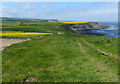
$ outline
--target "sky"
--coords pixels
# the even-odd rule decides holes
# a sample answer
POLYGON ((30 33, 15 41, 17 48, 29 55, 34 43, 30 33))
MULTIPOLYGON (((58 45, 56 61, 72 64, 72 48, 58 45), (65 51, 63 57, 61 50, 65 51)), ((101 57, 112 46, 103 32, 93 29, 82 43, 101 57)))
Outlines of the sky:
POLYGON ((66 21, 91 21, 108 22, 116 22, 118 19, 118 3, 116 2, 3 2, 0 8, 2 8, 2 15, 0 15, 2 17, 15 17, 26 18, 30 18, 47 19, 54 19, 66 21))
POLYGON ((3 2, 119 2, 119 0, 0 0, 3 2))

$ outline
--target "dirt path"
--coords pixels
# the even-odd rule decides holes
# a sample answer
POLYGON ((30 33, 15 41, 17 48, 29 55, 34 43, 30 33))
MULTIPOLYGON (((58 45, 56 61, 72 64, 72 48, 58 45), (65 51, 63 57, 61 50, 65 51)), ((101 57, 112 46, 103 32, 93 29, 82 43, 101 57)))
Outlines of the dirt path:
POLYGON ((117 58, 119 57, 108 52, 106 52, 102 50, 99 49, 86 41, 85 39, 81 38, 81 39, 84 43, 90 47, 91 47, 101 53, 107 56, 111 56, 112 57, 116 60, 120 60, 120 59, 117 58))
MULTIPOLYGON (((118 76, 112 72, 112 70, 106 65, 103 62, 97 59, 94 57, 96 55, 93 53, 93 56, 91 56, 89 55, 89 49, 94 48, 90 46, 90 44, 88 45, 88 43, 85 40, 84 41, 82 39, 79 42, 76 43, 79 45, 81 53, 83 53, 85 58, 87 58, 89 61, 90 62, 95 65, 94 66, 103 73, 100 75, 100 74, 97 75, 102 76, 103 74, 107 74, 104 77, 100 78, 104 80, 106 79, 107 76, 108 78, 112 78, 112 80, 114 80, 114 81, 118 81, 118 76), (84 45, 87 45, 87 47, 84 46, 84 45), (81 41, 83 41, 82 43, 81 41), (111 77, 109 77, 110 75, 111 77), (88 48, 86 49, 86 48, 88 48), (113 78, 112 77, 113 76, 113 78)), ((101 50, 97 50, 98 52, 101 52, 101 50)), ((94 46, 95 49, 97 48, 94 46)), ((93 46, 93 45, 92 45, 93 46)))
POLYGON ((0 39, 0 50, 3 50, 5 46, 6 47, 12 45, 12 44, 19 43, 30 40, 31 39, 23 39, 25 40, 19 39, 0 39))
POLYGON ((106 66, 102 65, 99 61, 95 61, 97 60, 91 56, 88 55, 87 53, 88 53, 85 48, 84 48, 80 42, 78 42, 79 48, 80 46, 80 51, 85 55, 87 59, 91 61, 92 62, 97 64, 94 65, 97 65, 95 66, 101 70, 107 70, 106 66), (89 58, 90 59, 88 59, 88 58, 89 58))

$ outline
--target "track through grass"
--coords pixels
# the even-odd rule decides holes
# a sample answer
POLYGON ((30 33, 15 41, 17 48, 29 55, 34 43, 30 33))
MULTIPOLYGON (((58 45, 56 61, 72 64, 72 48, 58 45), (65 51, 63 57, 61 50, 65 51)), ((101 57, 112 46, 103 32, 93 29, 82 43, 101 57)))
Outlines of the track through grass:
MULTIPOLYGON (((98 72, 102 73, 98 75, 100 76, 98 77, 103 77, 101 79, 103 80, 107 78, 112 79, 110 80, 118 81, 118 76, 114 74, 113 73, 109 67, 107 66, 109 65, 107 65, 102 61, 98 59, 98 57, 96 59, 96 56, 103 56, 101 55, 103 54, 95 53, 95 50, 92 50, 92 48, 82 40, 84 38, 81 38, 80 42, 82 42, 77 44, 80 46, 80 51, 82 51, 84 55, 89 61, 93 63, 96 68, 98 68, 98 72), (103 75, 106 74, 105 76, 103 75), (114 79, 113 77, 114 75, 114 79)), ((116 67, 114 70, 115 70, 118 68, 116 67)))
POLYGON ((33 81, 46 82, 62 82, 60 81, 69 82, 90 82, 101 81, 108 82, 112 81, 113 82, 118 81, 117 76, 117 61, 112 58, 109 59, 109 57, 103 55, 89 46, 82 40, 80 40, 84 37, 70 34, 65 34, 63 35, 49 36, 41 38, 33 39, 33 40, 17 44, 15 44, 3 50, 3 81, 23 81, 24 83, 24 79, 31 77, 35 78, 36 80, 33 81))
POLYGON ((77 35, 73 34, 70 29, 68 29, 66 25, 65 28, 59 24, 48 22, 23 22, 20 24, 18 24, 22 26, 13 25, 12 26, 11 21, 9 25, 2 28, 5 31, 14 31, 35 32, 46 32, 53 33, 53 35, 51 36, 46 36, 38 38, 31 38, 33 39, 22 43, 20 43, 14 44, 10 46, 5 48, 2 52, 2 66, 3 74, 2 72, 3 78, 2 82, 23 82, 21 83, 30 82, 118 82, 118 60, 117 56, 118 52, 117 53, 118 39, 116 38, 103 37, 97 36, 77 35), (62 34, 58 34, 58 32, 62 32, 62 34))

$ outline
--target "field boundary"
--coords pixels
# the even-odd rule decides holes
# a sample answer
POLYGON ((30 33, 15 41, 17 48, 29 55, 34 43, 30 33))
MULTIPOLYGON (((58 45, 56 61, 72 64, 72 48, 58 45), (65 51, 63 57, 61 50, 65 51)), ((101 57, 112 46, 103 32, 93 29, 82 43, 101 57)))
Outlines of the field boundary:
POLYGON ((96 50, 104 55, 113 57, 115 60, 120 60, 119 58, 115 58, 118 56, 116 55, 114 55, 108 52, 106 52, 102 50, 101 50, 98 48, 87 42, 85 39, 81 38, 82 41, 87 45, 96 50))

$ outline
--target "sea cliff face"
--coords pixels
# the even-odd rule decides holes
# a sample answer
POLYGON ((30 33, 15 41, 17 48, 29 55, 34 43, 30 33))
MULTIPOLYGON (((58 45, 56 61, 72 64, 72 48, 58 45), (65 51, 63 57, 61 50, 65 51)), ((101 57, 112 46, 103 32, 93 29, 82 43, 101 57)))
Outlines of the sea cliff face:
POLYGON ((63 26, 67 26, 63 28, 66 28, 66 30, 70 30, 74 33, 79 34, 88 34, 89 36, 90 32, 89 34, 89 30, 93 30, 102 29, 109 27, 109 25, 105 25, 101 23, 97 22, 87 22, 89 23, 77 24, 67 24, 63 26))
POLYGON ((96 22, 88 22, 90 23, 80 24, 71 24, 70 27, 72 29, 80 30, 83 29, 81 30, 86 29, 84 30, 89 29, 103 29, 107 27, 108 27, 108 25, 104 25, 100 23, 96 22))

